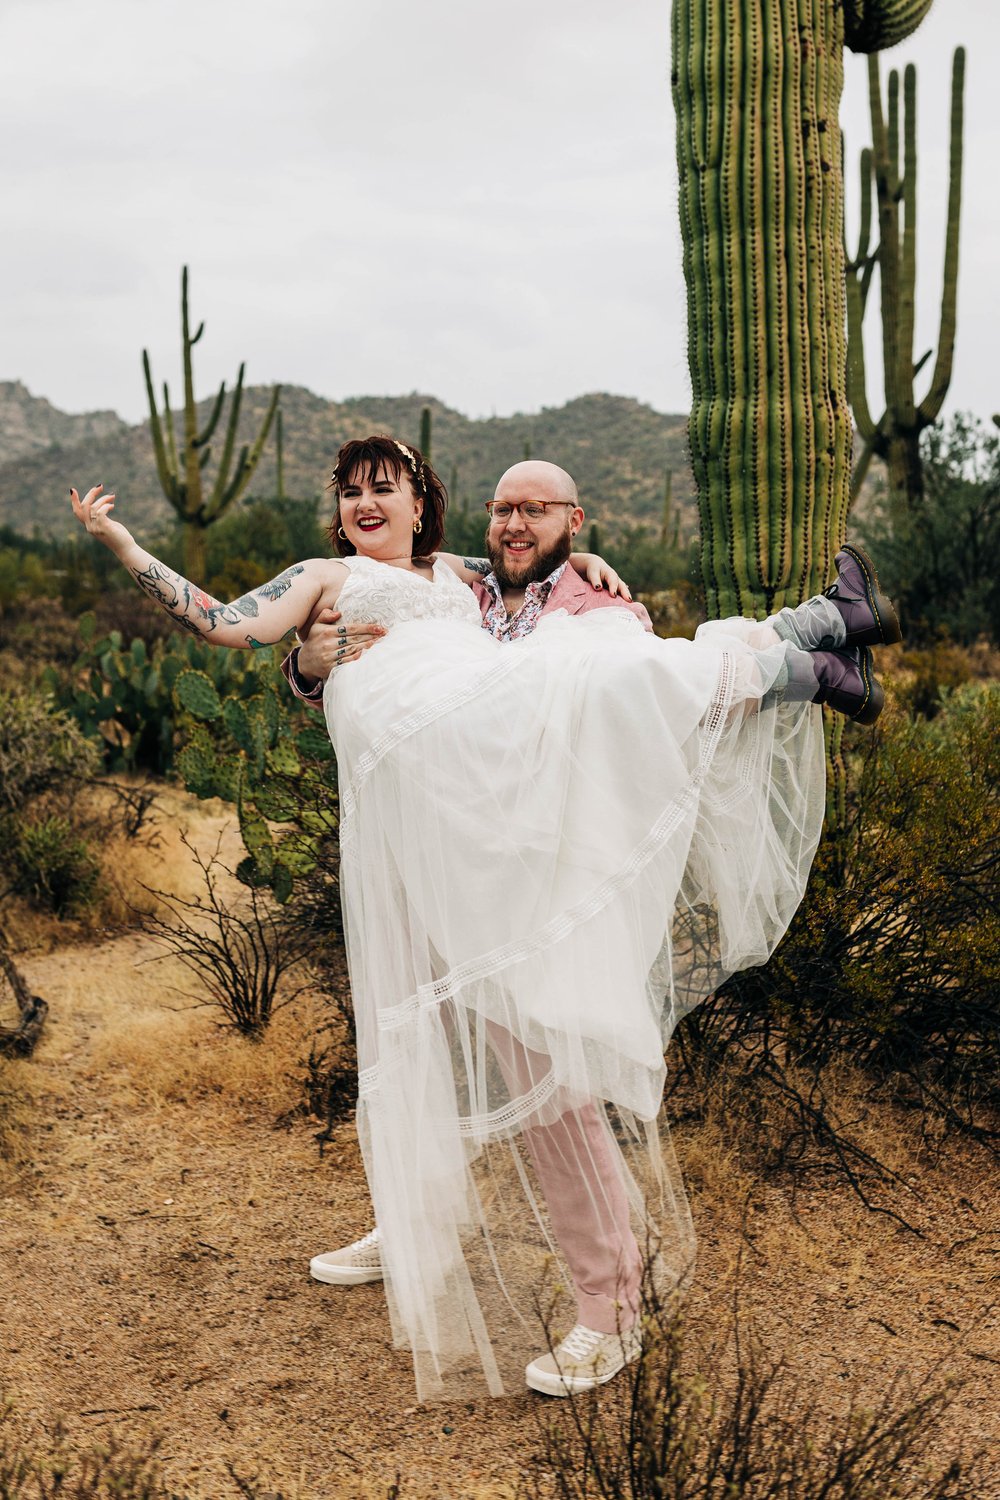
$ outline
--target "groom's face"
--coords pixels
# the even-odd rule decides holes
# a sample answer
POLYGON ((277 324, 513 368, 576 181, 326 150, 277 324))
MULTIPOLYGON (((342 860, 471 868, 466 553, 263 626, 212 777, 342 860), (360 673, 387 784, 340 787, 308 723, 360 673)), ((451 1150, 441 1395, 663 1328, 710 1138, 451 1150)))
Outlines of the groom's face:
POLYGON ((501 588, 522 589, 530 582, 543 580, 570 556, 573 537, 582 525, 583 513, 581 507, 559 502, 565 499, 556 483, 545 476, 531 475, 527 478, 511 475, 503 478, 495 491, 495 501, 513 506, 531 501, 547 503, 544 515, 536 519, 525 518, 521 510, 516 510, 504 521, 491 521, 487 531, 486 542, 490 562, 501 588))

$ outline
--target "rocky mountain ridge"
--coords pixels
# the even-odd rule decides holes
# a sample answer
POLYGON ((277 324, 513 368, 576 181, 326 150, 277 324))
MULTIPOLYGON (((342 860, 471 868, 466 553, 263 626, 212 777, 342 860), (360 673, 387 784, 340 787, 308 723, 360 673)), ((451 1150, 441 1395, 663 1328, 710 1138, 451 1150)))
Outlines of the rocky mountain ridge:
MULTIPOLYGON (((398 397, 363 396, 341 402, 329 401, 300 386, 282 387, 285 491, 296 498, 323 495, 322 514, 329 508, 324 492, 334 455, 342 441, 380 430, 417 442, 423 406, 433 411, 433 464, 450 489, 453 506, 480 508, 506 467, 529 454, 561 464, 576 477, 588 518, 615 532, 632 523, 661 524, 666 471, 673 472, 673 498, 684 533, 695 527, 694 493, 687 452, 685 415, 660 413, 634 399, 596 392, 532 414, 473 419, 420 392, 398 397)), ((71 483, 82 489, 98 479, 118 493, 120 519, 143 530, 162 528, 173 516, 158 484, 148 423, 129 425, 113 412, 63 413, 16 381, 0 382, 0 523, 21 532, 61 536, 73 530, 66 494, 71 483)), ((241 440, 251 441, 259 428, 271 388, 256 386, 245 389, 239 427, 241 440)), ((277 491, 274 432, 251 485, 251 494, 265 497, 277 491)))

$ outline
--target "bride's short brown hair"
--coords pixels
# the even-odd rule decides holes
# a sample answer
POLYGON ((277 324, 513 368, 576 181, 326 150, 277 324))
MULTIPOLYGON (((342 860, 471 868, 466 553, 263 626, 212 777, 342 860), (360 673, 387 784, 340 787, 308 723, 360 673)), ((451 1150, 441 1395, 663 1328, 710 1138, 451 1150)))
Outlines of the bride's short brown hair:
POLYGON ((355 545, 339 534, 341 523, 339 501, 341 487, 363 474, 371 485, 381 470, 389 473, 397 485, 405 472, 415 496, 424 501, 421 531, 413 538, 413 557, 425 557, 439 550, 444 538, 444 522, 448 496, 445 486, 418 448, 381 433, 365 439, 347 441, 338 451, 330 482, 337 495, 337 507, 328 531, 330 542, 340 556, 356 554, 355 545))

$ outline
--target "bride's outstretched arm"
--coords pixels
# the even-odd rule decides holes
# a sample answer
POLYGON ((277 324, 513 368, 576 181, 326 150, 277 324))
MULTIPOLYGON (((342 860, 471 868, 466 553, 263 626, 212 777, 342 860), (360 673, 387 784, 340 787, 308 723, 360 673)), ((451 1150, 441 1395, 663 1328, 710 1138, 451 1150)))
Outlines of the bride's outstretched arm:
POLYGON ((140 587, 190 633, 204 637, 209 643, 232 648, 259 648, 280 642, 289 631, 305 626, 323 593, 333 597, 329 584, 329 562, 315 558, 293 565, 276 577, 228 604, 217 600, 144 550, 123 525, 110 517, 116 499, 97 485, 81 499, 75 489, 69 490, 74 513, 85 529, 113 552, 140 587))

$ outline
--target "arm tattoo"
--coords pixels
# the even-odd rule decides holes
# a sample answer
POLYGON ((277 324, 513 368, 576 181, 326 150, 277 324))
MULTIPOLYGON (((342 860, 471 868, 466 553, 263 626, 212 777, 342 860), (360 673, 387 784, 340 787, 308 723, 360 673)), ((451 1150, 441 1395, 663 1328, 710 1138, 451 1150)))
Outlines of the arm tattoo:
POLYGON ((172 612, 178 604, 177 576, 155 560, 146 570, 133 569, 133 574, 139 587, 152 598, 172 612))
POLYGON ((258 588, 255 592, 265 599, 270 600, 277 600, 291 585, 292 578, 303 572, 303 565, 295 565, 288 568, 274 579, 258 588))
POLYGON ((475 573, 483 577, 487 576, 491 571, 491 565, 487 559, 465 557, 463 560, 463 566, 470 571, 475 573))
POLYGON ((251 592, 234 601, 231 607, 245 617, 256 618, 259 612, 258 603, 251 592))
MULTIPOLYGON (((291 566, 273 580, 245 594, 231 604, 224 604, 156 560, 151 560, 148 567, 130 569, 139 587, 169 612, 183 629, 196 636, 209 635, 219 624, 238 625, 259 616, 260 601, 277 601, 291 586, 292 580, 305 570, 302 565, 291 566)), ((251 648, 262 649, 277 642, 265 642, 249 635, 244 637, 251 648)))

